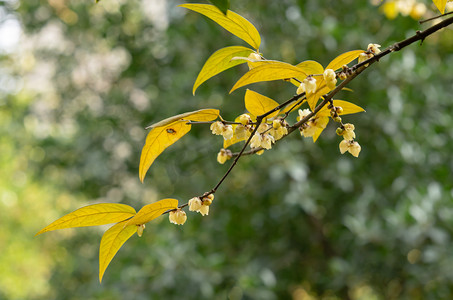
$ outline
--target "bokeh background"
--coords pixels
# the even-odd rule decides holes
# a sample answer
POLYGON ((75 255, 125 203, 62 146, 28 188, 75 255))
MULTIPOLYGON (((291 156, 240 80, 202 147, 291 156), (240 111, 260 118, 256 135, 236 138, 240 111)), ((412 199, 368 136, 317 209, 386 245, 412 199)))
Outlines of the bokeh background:
MULTIPOLYGON (((227 94, 237 78, 247 70, 245 66, 234 68, 208 81, 192 97, 192 85, 205 60, 218 48, 244 43, 201 15, 176 7, 184 1, 162 0, 103 0, 97 5, 94 1, 44 0, 30 1, 4 0, 0 2, 0 249, 0 299, 419 299, 448 299, 453 297, 453 101, 453 36, 451 28, 440 31, 423 42, 384 58, 349 85, 355 92, 343 92, 338 98, 347 99, 365 108, 367 112, 343 118, 354 124, 362 151, 359 158, 340 154, 334 124, 330 124, 315 144, 295 133, 261 156, 245 157, 221 187, 207 218, 190 212, 185 226, 174 226, 164 216, 148 224, 142 237, 133 236, 120 250, 108 268, 101 285, 98 281, 98 246, 105 227, 61 230, 34 237, 37 231, 63 215, 85 205, 102 202, 125 203, 137 208, 168 196, 185 201, 212 188, 229 166, 216 164, 216 156, 223 139, 211 135, 207 126, 198 126, 156 160, 142 185, 138 178, 139 155, 146 137, 145 125, 179 113, 204 108, 219 108, 224 119, 232 119, 244 111, 244 89, 227 94)), ((384 8, 379 1, 351 1, 287 0, 231 1, 231 8, 252 21, 263 37, 261 51, 267 58, 296 63, 313 58, 325 66, 335 56, 349 50, 366 48, 371 41, 386 47, 432 24, 419 25, 416 19, 429 17, 437 13, 429 0, 415 8, 414 1, 387 1, 384 8)), ((255 90, 281 102, 294 95, 295 87, 281 81, 250 86, 255 90)))

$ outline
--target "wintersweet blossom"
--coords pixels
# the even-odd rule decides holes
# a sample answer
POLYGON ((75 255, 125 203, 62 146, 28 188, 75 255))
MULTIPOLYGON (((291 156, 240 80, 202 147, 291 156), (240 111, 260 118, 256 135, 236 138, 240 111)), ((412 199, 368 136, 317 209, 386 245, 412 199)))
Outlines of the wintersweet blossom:
POLYGON ((380 53, 382 51, 379 49, 381 46, 382 45, 370 43, 367 48, 367 51, 372 53, 375 54, 375 55, 380 53))
POLYGON ((200 198, 199 197, 195 197, 191 199, 190 199, 188 203, 189 205, 189 211, 197 211, 201 208, 202 204, 202 202, 200 198))
POLYGON ((344 124, 343 138, 346 140, 351 140, 355 138, 356 136, 354 130, 355 130, 355 126, 353 124, 347 123, 348 124, 344 124))
POLYGON ((333 89, 336 87, 337 80, 335 71, 332 69, 326 69, 323 74, 324 79, 328 88, 332 90, 333 89))
POLYGON ((246 139, 250 136, 251 132, 250 133, 251 126, 249 125, 244 126, 239 124, 239 126, 238 124, 234 130, 234 136, 238 139, 246 139))
POLYGON ((234 133, 233 128, 231 125, 227 125, 219 121, 215 121, 217 122, 212 123, 210 127, 211 130, 213 134, 217 135, 221 135, 223 136, 225 140, 231 139, 232 138, 234 133))
POLYGON ((221 164, 223 164, 232 157, 232 154, 230 150, 224 149, 222 148, 219 152, 217 156, 217 161, 221 164))
POLYGON ((282 138, 284 136, 288 134, 287 125, 286 121, 279 119, 273 121, 272 128, 269 132, 269 134, 275 139, 273 140, 278 140, 282 138))
POLYGON ((250 146, 252 149, 255 148, 259 148, 261 146, 262 140, 262 135, 258 133, 255 133, 250 142, 250 146))
POLYGON ((178 225, 182 225, 186 222, 187 218, 187 216, 185 212, 180 209, 178 209, 171 211, 169 214, 169 221, 174 224, 178 225))
POLYGON ((251 119, 250 115, 246 114, 244 114, 240 115, 237 119, 238 123, 239 122, 243 125, 249 125, 247 124, 251 123, 251 119))
POLYGON ((358 157, 361 150, 361 147, 358 142, 357 142, 353 140, 345 140, 345 139, 340 142, 339 146, 341 154, 345 154, 343 153, 348 152, 351 154, 356 157, 358 157))
POLYGON ((262 138, 261 145, 261 147, 268 150, 272 148, 272 144, 275 143, 275 140, 273 136, 269 134, 264 134, 262 138))
POLYGON ((316 84, 316 79, 311 76, 309 76, 303 81, 305 88, 305 90, 307 94, 311 94, 316 92, 317 85, 316 84))
POLYGON ((296 92, 296 94, 299 94, 297 95, 304 93, 305 91, 305 86, 304 82, 301 82, 296 92))

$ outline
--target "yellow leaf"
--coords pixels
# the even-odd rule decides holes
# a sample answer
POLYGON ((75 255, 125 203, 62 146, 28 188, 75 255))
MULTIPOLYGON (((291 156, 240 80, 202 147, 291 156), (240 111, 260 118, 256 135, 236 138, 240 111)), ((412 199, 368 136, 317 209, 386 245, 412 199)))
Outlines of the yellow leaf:
POLYGON ((234 57, 238 57, 242 56, 247 57, 253 50, 240 46, 232 46, 230 47, 222 48, 210 56, 204 65, 197 78, 193 87, 193 94, 195 94, 196 89, 204 82, 210 78, 232 67, 245 62, 244 60, 230 60, 234 57))
MULTIPOLYGON (((343 108, 343 112, 338 115, 341 115, 352 114, 360 112, 364 112, 365 110, 359 106, 347 101, 339 100, 333 100, 333 105, 335 106, 339 106, 343 108)), ((320 117, 325 116, 330 116, 330 109, 325 106, 316 114, 320 117)))
POLYGON ((346 65, 355 59, 362 53, 367 52, 363 50, 354 50, 342 54, 338 56, 333 60, 332 60, 326 68, 327 69, 331 69, 336 70, 340 68, 344 65, 346 65))
POLYGON ((146 174, 146 173, 156 158, 167 148, 173 144, 183 136, 190 131, 191 125, 186 123, 188 121, 183 120, 171 123, 170 125, 158 127, 150 131, 146 139, 146 141, 141 153, 139 169, 139 177, 142 183, 146 174))
POLYGON ((139 225, 144 224, 158 217, 168 210, 176 209, 178 206, 178 200, 169 198, 155 202, 151 204, 146 205, 132 218, 127 221, 126 226, 133 225, 139 225))
MULTIPOLYGON (((297 77, 298 81, 302 81, 309 75, 323 74, 324 70, 323 66, 317 62, 312 60, 308 60, 300 63, 295 66, 299 68, 305 73, 305 75, 301 77, 297 77)), ((292 83, 298 87, 301 83, 295 80, 291 80, 292 83)))
POLYGON ((241 77, 236 83, 231 90, 230 93, 237 89, 241 87, 252 83, 293 78, 293 77, 306 76, 305 72, 301 69, 297 67, 283 62, 275 61, 266 61, 268 62, 254 68, 250 70, 241 77))
POLYGON ((444 14, 445 9, 447 1, 448 0, 433 0, 433 4, 434 3, 441 13, 442 14, 444 14))
POLYGON ((219 111, 215 109, 204 109, 199 111, 190 112, 171 117, 147 127, 152 129, 147 136, 146 141, 141 153, 139 169, 139 179, 143 182, 146 173, 156 158, 167 148, 173 144, 188 132, 190 131, 191 125, 186 123, 189 121, 210 121, 215 119, 219 116, 219 111))
POLYGON ((159 122, 146 127, 146 129, 150 129, 165 126, 180 120, 201 121, 210 121, 216 119, 219 115, 219 110, 215 109, 202 109, 197 111, 189 112, 170 117, 159 122))
MULTIPOLYGON (((245 96, 245 106, 248 111, 252 114, 258 116, 263 114, 273 109, 280 104, 270 98, 269 98, 251 90, 247 89, 245 96)), ((279 111, 277 111, 266 117, 271 118, 277 115, 279 111)))
POLYGON ((137 230, 137 226, 135 225, 126 226, 124 221, 113 226, 105 232, 101 240, 99 254, 99 280, 101 283, 105 271, 111 261, 121 247, 137 230))
POLYGON ((313 142, 315 143, 319 137, 321 133, 322 133, 325 128, 318 128, 312 138, 313 138, 313 142))
POLYGON ((209 18, 215 22, 234 35, 245 41, 255 49, 258 50, 261 42, 261 39, 259 33, 255 27, 247 20, 233 11, 228 10, 226 16, 217 8, 215 6, 206 4, 183 4, 179 6, 181 6, 199 13, 209 18))
POLYGON ((103 204, 96 204, 83 207, 72 212, 55 221, 37 233, 36 235, 53 230, 76 227, 97 226, 119 222, 134 216, 136 213, 135 209, 130 206, 123 204, 117 204, 105 203, 103 204))

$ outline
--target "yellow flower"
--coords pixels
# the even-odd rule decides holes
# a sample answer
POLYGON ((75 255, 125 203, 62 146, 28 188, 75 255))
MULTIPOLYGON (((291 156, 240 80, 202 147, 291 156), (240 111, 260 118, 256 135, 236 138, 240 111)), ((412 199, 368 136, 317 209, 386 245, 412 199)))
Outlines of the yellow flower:
POLYGON ((296 94, 299 94, 297 95, 304 93, 305 91, 305 86, 304 82, 301 82, 297 90, 296 89, 296 94))
POLYGON ((370 43, 367 48, 367 51, 372 53, 375 54, 375 55, 380 53, 382 51, 379 48, 382 46, 378 44, 374 44, 370 43))
POLYGON ((344 129, 343 136, 345 140, 351 140, 355 138, 356 136, 354 131, 355 127, 353 124, 347 123, 348 124, 344 124, 344 129))
POLYGON ((237 139, 248 139, 251 133, 250 130, 251 127, 249 125, 243 126, 245 125, 237 125, 234 131, 234 135, 235 135, 237 139))
POLYGON ((337 80, 336 77, 336 73, 331 69, 326 69, 323 74, 324 79, 326 82, 327 87, 332 90, 333 89, 336 87, 337 80))
POLYGON ((272 135, 268 134, 264 134, 261 141, 261 147, 268 150, 272 148, 272 144, 275 143, 275 140, 272 135))
POLYGON ((240 122, 243 125, 249 125, 247 124, 251 123, 251 119, 250 115, 246 114, 243 114, 239 116, 236 121, 240 122))
POLYGON ((169 219, 171 223, 178 225, 182 225, 186 222, 187 218, 187 216, 185 212, 180 209, 178 209, 171 211, 169 214, 169 219))
POLYGON ((361 147, 358 142, 357 142, 353 140, 345 140, 345 139, 340 142, 339 146, 341 154, 345 154, 343 153, 348 152, 351 154, 356 157, 358 157, 361 150, 361 147))
POLYGON ((202 202, 199 197, 195 197, 191 199, 190 199, 188 203, 189 205, 189 211, 197 211, 201 208, 202 204, 202 202))
POLYGON ((316 79, 311 76, 309 76, 303 81, 305 88, 305 90, 307 94, 315 93, 316 91, 317 86, 316 83, 316 79))
MULTIPOLYGON (((358 58, 358 63, 360 63, 369 59, 373 57, 373 54, 369 53, 361 53, 358 58)), ((366 67, 370 64, 365 64, 365 68, 366 67)))
POLYGON ((282 138, 284 136, 288 134, 287 125, 286 121, 279 119, 273 121, 273 127, 269 132, 269 134, 275 139, 273 140, 278 140, 282 138))
POLYGON ((297 121, 300 121, 301 120, 310 114, 312 112, 308 109, 303 109, 305 110, 299 109, 298 112, 299 116, 297 117, 297 121))
POLYGON ((210 129, 214 135, 221 135, 223 131, 223 126, 225 125, 221 122, 219 121, 215 121, 217 122, 212 123, 210 127, 210 129))
POLYGON ((258 65, 256 62, 257 61, 261 61, 262 59, 261 55, 253 52, 248 57, 249 60, 252 60, 247 62, 249 69, 250 70, 258 65))
POLYGON ((231 139, 233 136, 233 127, 230 125, 226 125, 223 123, 219 121, 215 121, 217 122, 212 123, 210 127, 211 130, 213 134, 217 135, 221 135, 223 136, 225 140, 231 139))
POLYGON ((221 164, 223 164, 232 157, 232 154, 230 150, 222 148, 218 154, 217 157, 217 161, 221 164))
POLYGON ((252 138, 250 142, 250 147, 253 148, 259 148, 261 145, 262 139, 262 135, 258 133, 255 133, 255 134, 252 138))
POLYGON ((209 213, 209 206, 207 205, 202 205, 202 206, 199 210, 198 212, 203 216, 208 215, 209 213))

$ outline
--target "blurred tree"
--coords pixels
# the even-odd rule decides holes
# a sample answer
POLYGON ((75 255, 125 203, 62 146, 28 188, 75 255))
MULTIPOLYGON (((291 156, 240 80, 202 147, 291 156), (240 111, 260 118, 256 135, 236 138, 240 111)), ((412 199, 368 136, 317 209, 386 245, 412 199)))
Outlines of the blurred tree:
MULTIPOLYGON (((174 227, 163 217, 149 225, 141 239, 133 238, 117 255, 100 286, 97 277, 97 251, 103 228, 67 230, 32 238, 38 230, 63 214, 90 203, 121 201, 137 208, 165 197, 187 199, 212 188, 228 167, 216 165, 215 158, 222 141, 211 136, 208 128, 198 127, 159 157, 150 170, 143 186, 138 179, 138 163, 148 124, 179 113, 207 107, 222 108, 222 117, 233 118, 244 110, 242 89, 228 96, 228 91, 245 67, 234 68, 200 86, 195 97, 191 96, 193 82, 207 57, 220 47, 238 44, 238 40, 203 17, 175 6, 181 1, 147 0, 105 0, 95 3, 58 0, 22 1, 0 1, 0 33, 22 28, 20 43, 14 49, 0 42, 0 217, 4 225, 0 238, 0 298, 11 299, 346 299, 447 299, 453 297, 452 241, 453 215, 453 160, 448 150, 453 148, 452 90, 453 38, 449 28, 426 40, 421 47, 414 45, 381 61, 350 85, 354 92, 343 95, 366 109, 368 113, 344 118, 355 124, 362 150, 360 159, 340 155, 334 128, 331 124, 316 144, 293 135, 262 157, 246 157, 217 193, 209 216, 190 215, 184 227, 174 227)), ((372 41, 385 47, 421 29, 417 22, 401 13, 390 21, 373 3, 352 1, 264 1, 231 1, 231 9, 246 17, 258 28, 264 40, 261 50, 267 57, 294 63, 313 58, 326 65, 334 56, 347 50, 364 48, 372 41)), ((282 83, 258 84, 255 89, 275 99, 285 100, 295 92, 282 83)))

